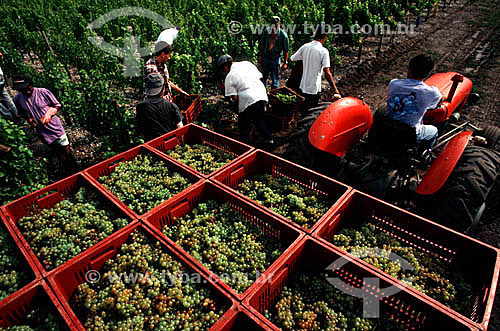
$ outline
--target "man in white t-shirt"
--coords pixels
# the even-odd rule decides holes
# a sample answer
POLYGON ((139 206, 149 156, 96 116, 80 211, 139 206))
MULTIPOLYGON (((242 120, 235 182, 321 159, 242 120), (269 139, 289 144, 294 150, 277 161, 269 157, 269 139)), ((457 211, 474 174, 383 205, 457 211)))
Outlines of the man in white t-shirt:
POLYGON ((226 54, 220 57, 217 64, 220 69, 227 73, 224 85, 226 97, 232 97, 234 101, 238 102, 238 122, 240 134, 240 140, 248 144, 250 132, 254 124, 264 137, 266 143, 274 144, 268 128, 264 120, 264 112, 268 99, 266 89, 261 80, 263 75, 258 71, 257 67, 248 61, 234 62, 231 56, 226 54))
POLYGON ((292 55, 291 60, 296 61, 303 60, 303 69, 302 78, 300 84, 300 88, 305 99, 305 108, 308 109, 317 106, 320 98, 322 73, 324 72, 327 80, 330 85, 335 92, 334 98, 341 98, 340 93, 335 84, 330 68, 330 60, 329 51, 323 46, 327 38, 327 34, 322 31, 322 29, 318 29, 314 37, 314 40, 300 47, 296 53, 292 55))
POLYGON ((386 116, 391 119, 406 124, 415 128, 418 141, 422 141, 427 144, 426 148, 431 148, 437 139, 438 131, 436 127, 432 125, 423 125, 423 118, 426 111, 437 107, 441 100, 442 96, 438 88, 434 86, 427 85, 424 81, 434 67, 434 62, 430 56, 425 54, 421 54, 414 57, 410 60, 407 76, 407 79, 392 79, 388 86, 387 107, 386 116))

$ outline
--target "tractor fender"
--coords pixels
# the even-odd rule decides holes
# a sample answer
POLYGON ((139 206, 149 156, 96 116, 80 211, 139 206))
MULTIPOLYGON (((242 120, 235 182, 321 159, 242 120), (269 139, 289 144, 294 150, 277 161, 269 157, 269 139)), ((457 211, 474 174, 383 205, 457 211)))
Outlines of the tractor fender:
POLYGON ((455 167, 472 136, 472 131, 466 131, 459 134, 452 139, 448 143, 438 157, 432 164, 419 185, 416 190, 416 193, 423 195, 431 195, 435 193, 443 186, 455 167))
POLYGON ((424 124, 429 124, 442 123, 448 120, 453 113, 461 111, 467 100, 471 92, 472 86, 472 81, 468 78, 456 72, 447 72, 445 73, 439 73, 432 76, 425 81, 426 84, 430 86, 434 86, 438 88, 443 97, 442 103, 439 108, 428 110, 423 117, 424 124))
POLYGON ((347 97, 336 101, 326 108, 315 121, 311 127, 308 136, 309 142, 318 149, 335 155, 341 157, 353 148, 366 133, 370 128, 373 122, 373 118, 369 106, 362 100, 352 97, 347 97))

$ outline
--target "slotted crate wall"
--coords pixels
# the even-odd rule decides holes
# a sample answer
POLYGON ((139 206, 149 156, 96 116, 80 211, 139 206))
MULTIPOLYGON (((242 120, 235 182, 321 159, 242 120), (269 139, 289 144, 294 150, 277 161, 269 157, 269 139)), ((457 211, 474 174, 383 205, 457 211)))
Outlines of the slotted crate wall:
MULTIPOLYGON (((214 200, 220 203, 226 203, 230 204, 235 214, 239 215, 245 220, 259 227, 267 237, 280 241, 285 249, 284 253, 292 251, 294 246, 299 242, 303 235, 300 231, 268 213, 250 204, 240 197, 231 192, 208 181, 205 181, 198 184, 191 190, 184 195, 177 198, 172 203, 165 206, 144 219, 145 223, 150 225, 159 235, 164 237, 184 255, 191 259, 198 267, 211 275, 215 279, 229 292, 240 301, 254 289, 260 286, 266 281, 268 276, 267 271, 262 274, 253 284, 242 293, 240 293, 230 287, 215 274, 202 264, 202 262, 197 260, 161 232, 163 227, 175 224, 176 218, 181 217, 187 214, 201 202, 209 200, 214 200)), ((280 259, 279 258, 266 268, 268 269, 280 259)))
POLYGON ((105 192, 101 189, 84 177, 81 173, 73 175, 10 203, 1 208, 21 244, 21 248, 30 258, 35 268, 45 277, 50 272, 40 261, 21 231, 16 225, 22 217, 39 213, 43 209, 51 208, 59 202, 66 199, 81 188, 84 187, 97 194, 99 200, 109 210, 113 211, 117 218, 119 217, 127 219, 131 224, 136 219, 130 211, 113 202, 105 192))
MULTIPOLYGON (((187 179, 192 185, 201 179, 195 172, 187 167, 183 167, 179 163, 174 161, 170 158, 165 157, 162 153, 152 150, 142 145, 133 148, 129 150, 89 168, 83 172, 86 177, 98 187, 104 191, 118 204, 130 212, 137 218, 151 213, 169 200, 164 201, 154 208, 140 215, 136 213, 110 191, 97 181, 101 177, 110 175, 120 163, 134 159, 138 155, 147 155, 152 157, 156 160, 163 161, 167 166, 170 171, 176 172, 187 179)), ((188 186, 184 191, 190 190, 188 186)), ((177 194, 181 194, 183 191, 182 191, 177 194)))
MULTIPOLYGON (((313 235, 323 241, 328 245, 335 246, 330 241, 332 236, 344 228, 355 227, 364 224, 373 224, 377 232, 382 232, 388 234, 394 239, 427 255, 432 258, 437 258, 454 272, 461 272, 473 287, 474 295, 474 300, 471 304, 472 312, 470 316, 463 316, 445 305, 414 289, 412 291, 434 306, 467 319, 479 329, 486 329, 490 318, 498 281, 500 265, 500 257, 499 250, 474 239, 408 212, 358 191, 354 190, 334 214, 330 215, 328 220, 318 227, 313 235)), ((365 262, 360 262, 378 273, 383 273, 380 270, 365 262)), ((388 277, 397 282, 399 281, 384 273, 388 277)))
POLYGON ((0 328, 5 328, 22 325, 25 320, 25 317, 32 308, 37 307, 43 309, 49 309, 51 313, 58 314, 60 317, 62 322, 66 324, 68 330, 74 330, 75 328, 72 321, 55 296, 53 292, 46 283, 45 280, 38 280, 32 282, 27 286, 8 297, 8 300, 2 301, 0 303, 0 328))
POLYGON ((276 325, 264 317, 263 312, 267 309, 271 309, 276 303, 284 286, 286 286, 290 276, 305 273, 321 274, 327 273, 345 293, 364 292, 363 297, 380 303, 380 314, 391 318, 397 326, 407 330, 476 330, 476 327, 446 311, 430 305, 416 297, 402 286, 381 275, 376 274, 362 265, 357 261, 345 256, 344 253, 326 245, 314 238, 306 237, 300 244, 296 246, 293 252, 282 259, 279 265, 275 266, 272 271, 274 276, 272 283, 267 283, 249 295, 244 301, 245 306, 268 325, 271 330, 280 330, 276 325), (378 283, 378 287, 373 285, 378 283))
POLYGON ((89 271, 100 271, 106 261, 116 256, 120 246, 128 241, 132 232, 137 230, 142 232, 152 239, 160 242, 163 249, 177 261, 181 263, 185 271, 191 274, 200 274, 201 284, 210 288, 214 297, 221 306, 227 306, 227 309, 223 316, 212 326, 210 330, 219 330, 221 326, 226 324, 231 314, 231 308, 238 303, 215 282, 174 249, 163 239, 146 227, 139 223, 135 223, 134 226, 115 234, 102 243, 88 250, 76 261, 71 264, 65 265, 55 273, 51 273, 48 277, 49 283, 78 330, 85 330, 76 313, 70 305, 70 298, 77 286, 85 282, 89 271))
POLYGON ((351 189, 351 187, 303 167, 297 165, 288 161, 261 150, 257 150, 250 153, 240 160, 210 178, 212 180, 226 186, 234 193, 260 208, 262 208, 306 233, 311 234, 327 217, 331 213, 336 209, 338 205, 348 194, 351 189), (286 177, 292 182, 300 185, 306 189, 317 193, 328 198, 331 202, 331 207, 311 228, 307 229, 295 223, 283 216, 237 192, 238 187, 245 179, 258 174, 269 174, 275 177, 286 177))
POLYGON ((207 144, 215 150, 220 150, 230 154, 233 158, 230 162, 208 174, 205 174, 184 164, 181 161, 175 160, 198 174, 201 177, 209 177, 217 173, 231 164, 236 162, 249 152, 254 150, 254 148, 248 145, 193 124, 188 125, 180 128, 152 140, 145 144, 146 146, 154 149, 166 154, 170 150, 174 149, 177 145, 188 144, 186 145, 199 144, 207 144))

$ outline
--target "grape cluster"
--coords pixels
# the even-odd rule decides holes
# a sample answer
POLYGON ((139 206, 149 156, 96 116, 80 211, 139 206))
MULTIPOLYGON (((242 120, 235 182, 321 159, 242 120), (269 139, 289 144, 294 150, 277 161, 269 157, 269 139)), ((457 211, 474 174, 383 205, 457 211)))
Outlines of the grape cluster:
POLYGON ((328 210, 333 203, 324 196, 314 191, 309 190, 285 177, 274 177, 268 174, 257 175, 245 180, 238 186, 237 190, 244 195, 279 214, 289 219, 307 229, 311 228, 328 210))
POLYGON ((9 327, 1 328, 0 326, 0 330, 11 331, 53 331, 68 330, 68 328, 62 319, 50 306, 44 305, 45 303, 41 302, 37 302, 32 304, 32 309, 24 317, 21 325, 17 325, 9 327))
POLYGON ((113 172, 108 176, 103 176, 99 178, 99 182, 135 212, 142 215, 183 190, 190 185, 189 180, 179 174, 168 169, 166 162, 158 160, 151 156, 138 154, 134 159, 119 163, 113 172))
POLYGON ((287 282, 286 286, 282 289, 276 304, 269 310, 264 310, 264 316, 284 330, 337 330, 342 331, 353 330, 357 331, 382 330, 397 330, 399 326, 385 317, 376 320, 362 319, 362 300, 342 292, 327 282, 328 275, 322 274, 303 273, 292 275, 287 282))
POLYGON ((3 227, 0 227, 0 300, 5 298, 28 283, 28 282, 34 278, 29 272, 25 272, 27 266, 10 236, 8 232, 4 231, 3 227))
POLYGON ((191 145, 185 144, 177 144, 174 149, 167 151, 167 155, 168 155, 196 170, 204 174, 209 174, 223 166, 234 158, 232 155, 220 149, 216 149, 206 144, 195 144, 191 145))
POLYGON ((342 249, 367 262, 397 279, 402 280, 418 290, 464 314, 468 314, 473 304, 473 293, 471 285, 466 282, 464 276, 455 270, 451 270, 436 254, 423 252, 413 247, 404 245, 389 234, 381 231, 377 231, 374 224, 369 223, 362 225, 359 229, 353 228, 345 228, 331 238, 331 242, 342 249), (412 267, 403 268, 400 263, 393 258, 388 258, 391 253, 406 260, 412 267))
POLYGON ((187 215, 178 219, 174 225, 164 227, 162 231, 195 258, 215 273, 221 275, 221 279, 240 293, 244 292, 257 278, 257 273, 263 273, 284 250, 280 242, 266 236, 259 227, 247 221, 243 220, 242 216, 227 203, 221 204, 210 200, 200 204, 187 215))
POLYGON ((82 186, 74 195, 56 204, 51 208, 44 209, 38 214, 22 217, 17 224, 23 235, 46 270, 50 270, 64 263, 109 236, 114 232, 127 225, 129 220, 117 217, 102 205, 97 194, 82 186))
POLYGON ((299 100, 298 96, 294 94, 289 94, 279 93, 275 95, 276 99, 277 99, 284 104, 292 104, 298 101, 300 101, 299 100))
POLYGON ((80 284, 74 292, 69 302, 86 329, 93 330, 207 330, 215 323, 228 307, 223 307, 216 302, 211 291, 207 288, 190 281, 184 282, 182 275, 187 272, 182 265, 162 249, 160 242, 151 240, 141 230, 132 232, 128 241, 119 248, 116 256, 106 261, 101 271, 102 278, 100 282, 90 284, 86 283, 80 284), (112 277, 124 273, 131 275, 144 275, 134 281, 130 278, 118 277, 112 277))

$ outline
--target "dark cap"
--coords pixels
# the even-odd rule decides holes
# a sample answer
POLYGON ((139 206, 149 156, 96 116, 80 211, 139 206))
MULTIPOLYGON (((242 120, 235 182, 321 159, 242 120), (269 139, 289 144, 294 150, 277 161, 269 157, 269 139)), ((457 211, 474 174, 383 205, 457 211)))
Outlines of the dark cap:
POLYGON ((232 57, 230 55, 226 54, 221 56, 220 56, 217 62, 217 67, 221 67, 229 63, 232 63, 233 61, 232 57))
POLYGON ((13 89, 18 90, 22 90, 28 88, 28 86, 32 86, 33 84, 32 78, 24 74, 19 74, 13 77, 13 89))
POLYGON ((163 88, 164 82, 164 80, 160 73, 150 73, 145 79, 144 86, 145 90, 145 94, 148 96, 152 96, 160 94, 163 88))
POLYGON ((164 41, 159 41, 161 42, 156 43, 155 48, 155 55, 159 55, 163 52, 167 53, 167 54, 171 53, 173 49, 171 45, 168 43, 164 41))

